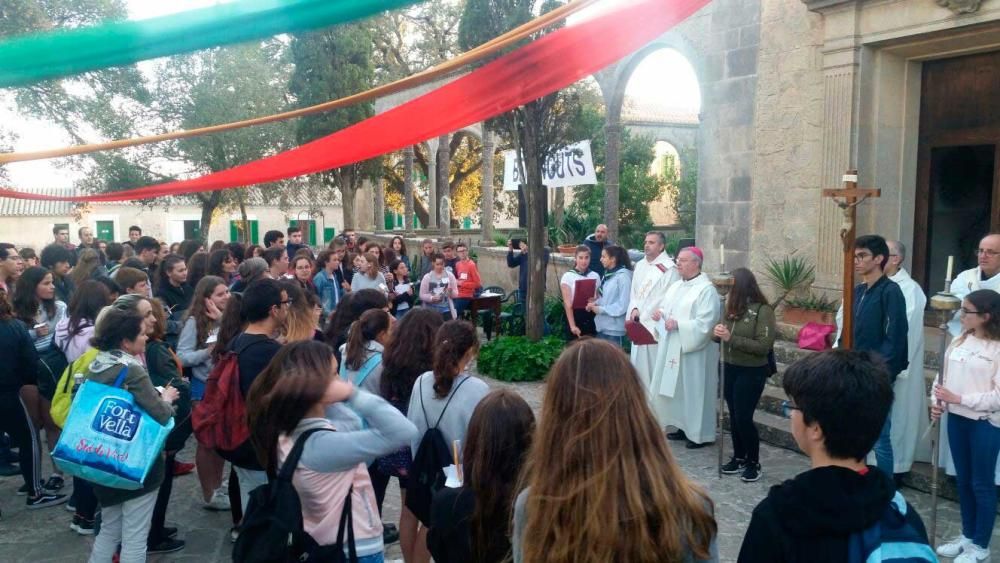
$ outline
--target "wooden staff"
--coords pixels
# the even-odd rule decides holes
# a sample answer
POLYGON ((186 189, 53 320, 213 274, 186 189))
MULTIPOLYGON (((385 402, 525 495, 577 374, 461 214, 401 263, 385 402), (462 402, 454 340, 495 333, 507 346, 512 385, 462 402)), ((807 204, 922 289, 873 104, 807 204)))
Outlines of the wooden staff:
MULTIPOLYGON (((961 300, 949 292, 951 280, 945 279, 944 291, 938 293, 930 299, 930 305, 932 309, 938 311, 941 318, 941 322, 938 327, 941 331, 941 337, 938 373, 935 378, 935 385, 944 385, 944 373, 945 355, 949 341, 948 322, 954 312, 961 307, 961 300)), ((938 473, 939 465, 939 447, 941 435, 941 425, 940 420, 932 420, 930 429, 931 437, 931 461, 932 465, 931 486, 931 519, 929 533, 932 549, 937 547, 937 514, 939 491, 938 473)), ((939 407, 941 402, 937 401, 939 407)))

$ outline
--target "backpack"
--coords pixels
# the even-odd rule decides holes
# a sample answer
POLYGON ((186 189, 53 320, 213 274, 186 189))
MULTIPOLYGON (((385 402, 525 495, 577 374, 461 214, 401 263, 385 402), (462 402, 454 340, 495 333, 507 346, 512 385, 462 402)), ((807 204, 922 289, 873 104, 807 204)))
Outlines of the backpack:
MULTIPOLYGON (((359 388, 362 384, 377 366, 382 363, 383 356, 381 352, 374 352, 356 372, 354 378, 350 383, 359 388)), ((340 364, 340 377, 347 379, 347 372, 350 371, 346 366, 346 360, 340 364)))
POLYGON ((249 440, 250 432, 248 427, 245 400, 240 388, 239 355, 249 347, 258 342, 254 340, 238 349, 226 352, 220 360, 215 364, 206 381, 203 399, 192 411, 192 427, 198 442, 211 449, 233 451, 249 440))
POLYGON ((51 401, 50 414, 52 419, 60 428, 64 427, 66 419, 68 415, 77 389, 74 379, 75 374, 86 374, 88 367, 99 352, 96 348, 91 347, 65 369, 60 378, 51 401))
POLYGON ((250 563, 306 562, 312 561, 338 563, 346 560, 343 553, 345 528, 350 562, 357 563, 352 513, 352 486, 347 493, 338 530, 337 543, 331 546, 321 546, 304 530, 301 503, 292 479, 308 437, 319 431, 335 431, 327 428, 312 428, 301 433, 276 477, 272 476, 268 483, 257 487, 249 493, 249 501, 232 554, 233 562, 250 563))
POLYGON ((410 469, 405 506, 427 527, 430 523, 430 508, 434 493, 443 487, 445 480, 443 468, 453 463, 452 453, 442 433, 438 427, 451 401, 457 394, 459 387, 471 378, 466 377, 454 388, 435 424, 431 426, 425 409, 422 392, 419 388, 421 407, 428 430, 424 434, 419 444, 410 469))
POLYGON ((901 493, 897 491, 885 509, 881 519, 868 528, 850 535, 848 539, 848 563, 868 563, 883 562, 904 563, 937 562, 938 558, 928 544, 926 533, 921 526, 919 530, 907 519, 908 505, 901 493))

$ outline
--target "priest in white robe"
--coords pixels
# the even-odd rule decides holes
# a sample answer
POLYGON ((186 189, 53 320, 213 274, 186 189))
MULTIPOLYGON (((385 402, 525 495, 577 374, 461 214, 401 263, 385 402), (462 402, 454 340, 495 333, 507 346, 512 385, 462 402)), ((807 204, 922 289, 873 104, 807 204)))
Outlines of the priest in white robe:
MULTIPOLYGON (((949 291, 961 300, 970 293, 982 289, 990 289, 1000 292, 1000 234, 990 234, 982 239, 977 250, 978 266, 960 273, 952 282, 949 291)), ((947 423, 948 415, 946 411, 941 418, 941 434, 939 454, 940 465, 950 476, 956 474, 948 440, 947 423)), ((952 337, 958 336, 960 329, 959 311, 957 311, 948 326, 952 337)), ((998 460, 995 476, 995 484, 1000 486, 1000 460, 998 460)))
POLYGON ((910 470, 914 461, 930 462, 930 447, 929 436, 926 431, 930 423, 926 384, 924 374, 924 315, 927 299, 922 289, 902 266, 906 256, 906 248, 900 241, 888 240, 890 254, 885 269, 885 274, 900 287, 905 299, 908 325, 908 368, 899 374, 894 385, 895 398, 891 413, 892 423, 890 439, 894 458, 894 473, 906 473, 910 470))
POLYGON ((665 250, 666 237, 660 232, 650 232, 645 235, 644 248, 645 257, 635 264, 632 280, 628 309, 628 319, 639 322, 657 339, 657 344, 639 346, 633 344, 631 348, 631 361, 647 388, 653 376, 659 343, 659 338, 656 328, 657 324, 652 318, 669 286, 678 279, 676 266, 665 250))
POLYGON ((713 442, 716 434, 719 349, 718 344, 712 341, 712 332, 720 317, 721 301, 715 287, 707 275, 700 271, 704 254, 697 247, 690 247, 679 251, 677 261, 677 269, 682 279, 670 286, 653 317, 660 338, 656 366, 649 390, 650 405, 662 426, 674 426, 679 430, 667 436, 677 440, 685 439, 689 448, 698 448, 713 442))

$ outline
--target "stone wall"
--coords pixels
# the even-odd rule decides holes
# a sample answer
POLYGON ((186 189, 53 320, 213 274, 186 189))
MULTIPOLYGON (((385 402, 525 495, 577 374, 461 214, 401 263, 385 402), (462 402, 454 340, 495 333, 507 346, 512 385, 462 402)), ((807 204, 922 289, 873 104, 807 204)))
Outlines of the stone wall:
POLYGON ((759 48, 754 145, 757 149, 752 168, 752 220, 750 236, 751 268, 760 273, 768 257, 778 258, 797 252, 813 261, 818 237, 817 220, 820 206, 822 133, 824 114, 823 73, 819 49, 822 44, 822 17, 807 10, 801 0, 763 0, 761 10, 762 35, 759 48))
POLYGON ((754 118, 758 79, 758 47, 760 39, 760 0, 716 0, 708 6, 703 21, 688 21, 682 26, 681 33, 689 33, 688 28, 699 27, 700 34, 692 37, 704 55, 699 77, 702 88, 701 133, 699 147, 699 175, 696 238, 698 245, 705 249, 710 270, 718 261, 718 248, 722 242, 726 246, 728 266, 741 266, 749 263, 751 215, 751 199, 753 191, 754 118))

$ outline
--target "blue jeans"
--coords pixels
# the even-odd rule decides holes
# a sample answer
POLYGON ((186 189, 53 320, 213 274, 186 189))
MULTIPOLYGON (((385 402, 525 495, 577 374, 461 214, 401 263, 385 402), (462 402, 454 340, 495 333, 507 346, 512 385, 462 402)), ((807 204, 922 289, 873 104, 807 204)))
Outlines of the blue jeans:
POLYGON ((606 333, 598 332, 596 336, 597 338, 611 342, 621 348, 623 345, 623 340, 624 336, 610 335, 606 333))
POLYGON ((894 476, 894 458, 890 439, 891 425, 891 409, 890 409, 880 435, 874 446, 873 450, 876 457, 876 464, 879 469, 888 475, 891 480, 894 476))
POLYGON ((358 563, 384 563, 384 553, 378 553, 365 556, 358 556, 358 563))
POLYGON ((986 420, 973 420, 959 415, 948 414, 948 435, 950 448, 956 471, 962 526, 962 534, 980 547, 988 548, 996 517, 997 505, 997 494, 995 484, 995 473, 1000 445, 1000 428, 995 427, 986 420))

